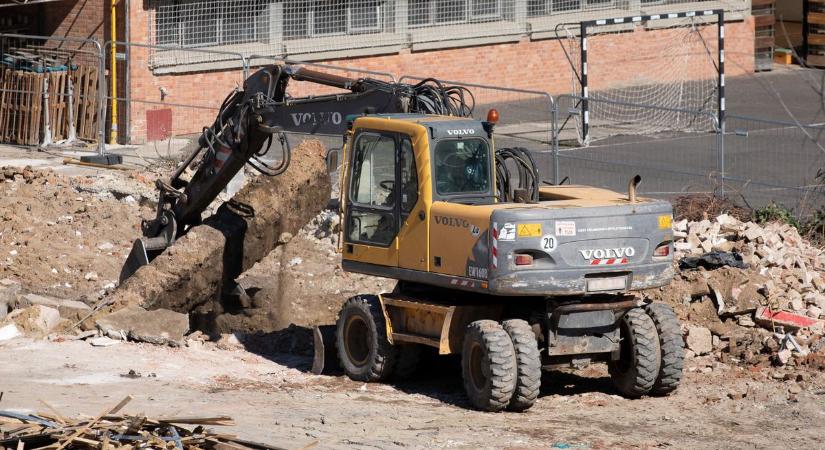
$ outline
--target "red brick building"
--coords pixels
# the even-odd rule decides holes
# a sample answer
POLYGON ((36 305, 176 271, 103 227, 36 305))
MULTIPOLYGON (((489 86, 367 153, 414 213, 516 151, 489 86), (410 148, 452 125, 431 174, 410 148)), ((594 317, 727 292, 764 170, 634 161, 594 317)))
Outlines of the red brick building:
MULTIPOLYGON (((119 137, 138 143, 146 140, 148 110, 171 109, 173 134, 194 133, 211 122, 223 98, 243 80, 243 57, 258 55, 321 63, 403 75, 417 75, 489 85, 543 91, 556 95, 573 93, 570 57, 561 47, 577 29, 574 24, 582 20, 640 14, 718 8, 726 9, 726 62, 728 77, 753 71, 754 28, 748 0, 337 0, 227 0, 205 1, 183 0, 118 0, 117 40, 133 42, 133 46, 116 45, 118 56, 119 137)), ((659 63, 651 55, 665 54, 682 39, 675 20, 647 24, 647 29, 627 24, 601 40, 591 51, 591 88, 597 90, 642 72, 659 63)), ((0 28, 24 33, 94 38, 102 42, 110 40, 108 0, 30 0, 29 5, 5 8, 0 0, 0 17, 15 18, 0 22, 0 28)), ((715 26, 699 31, 707 42, 714 41, 715 26)), ((310 89, 297 83, 295 94, 320 93, 316 86, 310 89)), ((689 64, 680 70, 687 79, 699 64, 689 64)), ((264 64, 271 59, 252 58, 253 64, 264 64)))

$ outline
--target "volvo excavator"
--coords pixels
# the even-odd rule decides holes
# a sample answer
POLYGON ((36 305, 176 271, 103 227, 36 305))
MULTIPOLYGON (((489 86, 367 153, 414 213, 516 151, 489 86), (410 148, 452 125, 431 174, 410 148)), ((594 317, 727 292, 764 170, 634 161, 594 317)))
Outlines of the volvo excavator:
POLYGON ((272 65, 259 70, 225 100, 216 121, 204 130, 194 148, 168 182, 158 183, 160 198, 156 218, 142 222, 143 237, 137 240, 121 274, 123 280, 156 257, 201 220, 201 213, 245 164, 273 177, 284 172, 290 162, 289 133, 339 134, 343 139, 340 199, 342 267, 347 271, 398 279, 393 292, 367 293, 344 300, 330 342, 316 341, 316 348, 334 347, 339 364, 351 379, 373 382, 411 375, 425 346, 441 355, 460 354, 465 391, 471 406, 484 411, 526 411, 537 400, 543 370, 561 366, 582 367, 591 363, 606 363, 617 391, 626 396, 666 395, 677 389, 682 376, 684 349, 679 322, 669 305, 644 301, 636 291, 667 285, 673 276, 672 208, 669 202, 636 196, 637 176, 631 179, 626 194, 588 186, 554 185, 543 182, 528 149, 495 147, 498 112, 491 109, 483 120, 472 119, 474 101, 470 90, 428 79, 416 84, 390 83, 369 78, 352 79, 289 65, 272 65), (293 98, 286 91, 291 80, 315 83, 340 89, 338 94, 293 98), (277 163, 266 163, 263 155, 280 146, 277 163), (197 168, 187 180, 182 176, 188 166, 197 168))

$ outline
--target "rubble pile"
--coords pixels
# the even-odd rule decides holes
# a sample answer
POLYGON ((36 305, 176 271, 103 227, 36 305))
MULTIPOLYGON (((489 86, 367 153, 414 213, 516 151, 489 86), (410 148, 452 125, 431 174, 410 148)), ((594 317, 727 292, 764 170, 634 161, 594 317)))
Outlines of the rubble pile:
POLYGON ((740 363, 765 367, 775 366, 791 370, 807 365, 816 368, 825 363, 825 314, 825 252, 802 238, 793 226, 782 223, 759 224, 741 221, 725 213, 712 220, 690 221, 684 220, 673 223, 675 260, 680 267, 672 284, 648 296, 671 303, 683 320, 688 358, 708 356, 707 363, 740 363))

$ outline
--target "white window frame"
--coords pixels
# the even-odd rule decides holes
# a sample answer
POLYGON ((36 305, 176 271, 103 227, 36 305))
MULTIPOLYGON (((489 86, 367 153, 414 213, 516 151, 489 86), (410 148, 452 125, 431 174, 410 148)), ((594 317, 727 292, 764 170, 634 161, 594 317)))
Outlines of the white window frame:
POLYGON ((424 23, 416 24, 410 23, 408 18, 408 26, 411 28, 420 28, 468 23, 472 23, 480 21, 486 21, 490 19, 499 19, 503 17, 503 0, 494 0, 496 4, 496 12, 489 14, 473 14, 473 3, 479 0, 463 0, 464 6, 463 6, 466 16, 464 19, 440 22, 435 19, 438 17, 436 5, 437 0, 428 0, 429 17, 429 21, 424 23))
POLYGON ((381 32, 383 29, 383 23, 384 19, 383 14, 382 1, 375 1, 375 12, 376 16, 375 25, 371 27, 357 27, 353 25, 354 19, 353 9, 349 4, 347 7, 347 34, 359 34, 373 32, 381 32))
POLYGON ((189 20, 181 19, 182 14, 185 18, 189 13, 189 11, 169 13, 172 17, 165 20, 168 25, 163 26, 173 28, 177 30, 175 42, 166 42, 161 44, 158 38, 162 33, 159 24, 161 21, 161 15, 166 13, 159 9, 155 9, 154 26, 154 31, 155 41, 161 45, 178 47, 183 48, 196 48, 213 47, 225 45, 242 45, 257 42, 259 33, 257 20, 251 20, 249 26, 253 27, 252 39, 241 41, 234 41, 230 42, 225 36, 226 28, 226 22, 229 18, 228 14, 225 14, 224 5, 215 6, 210 12, 209 16, 205 13, 189 20), (195 44, 185 44, 186 36, 192 33, 186 33, 186 28, 187 24, 197 24, 207 21, 215 21, 215 40, 211 41, 201 41, 195 44))
POLYGON ((307 9, 305 19, 307 24, 306 31, 306 36, 297 36, 289 38, 291 39, 302 39, 319 37, 342 36, 364 34, 374 32, 380 32, 383 30, 384 12, 381 1, 377 1, 375 6, 376 12, 376 24, 371 27, 357 27, 353 25, 355 20, 353 12, 353 8, 348 2, 345 7, 345 14, 343 18, 345 31, 341 32, 320 32, 316 30, 315 14, 316 14, 314 1, 312 7, 307 9))

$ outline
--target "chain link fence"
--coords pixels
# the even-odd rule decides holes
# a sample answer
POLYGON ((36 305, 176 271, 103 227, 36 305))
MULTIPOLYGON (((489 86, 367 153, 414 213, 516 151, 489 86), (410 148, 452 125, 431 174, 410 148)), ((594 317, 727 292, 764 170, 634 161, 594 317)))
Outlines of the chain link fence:
MULTIPOLYGON (((823 204, 821 168, 825 162, 825 126, 768 120, 729 114, 723 134, 713 114, 650 105, 589 98, 592 110, 615 108, 640 112, 622 124, 622 132, 599 132, 600 127, 614 126, 593 121, 591 145, 579 145, 576 123, 581 120, 581 97, 566 95, 555 98, 545 92, 445 80, 443 84, 467 87, 472 92, 475 118, 484 120, 489 109, 498 109, 501 118, 496 128, 496 147, 522 147, 532 151, 544 180, 555 183, 565 180, 623 191, 629 178, 638 173, 645 179, 639 189, 643 194, 666 197, 693 192, 715 193, 741 200, 753 207, 763 206, 773 201, 804 211, 818 210, 823 204), (651 134, 643 122, 653 116, 677 117, 696 126, 670 129, 664 127, 651 134)), ((265 64, 295 64, 352 78, 372 77, 392 83, 397 78, 391 73, 361 70, 336 63, 324 64, 202 48, 189 49, 125 42, 108 42, 102 46, 93 41, 73 42, 51 37, 0 35, 0 52, 3 56, 0 72, 0 138, 9 143, 12 133, 27 132, 36 138, 29 145, 40 145, 46 136, 44 129, 32 130, 21 122, 22 113, 50 114, 39 123, 50 125, 53 141, 66 140, 70 133, 68 126, 74 120, 78 140, 101 141, 108 121, 107 108, 113 99, 128 115, 129 133, 143 135, 154 144, 158 157, 165 158, 199 133, 200 129, 213 121, 225 96, 241 86, 251 70, 265 64), (200 57, 231 58, 234 69, 183 77, 152 72, 152 55, 162 51, 175 51, 189 61, 200 57), (117 58, 130 58, 130 89, 118 89, 119 95, 115 100, 107 93, 105 73, 112 48, 117 58), (33 96, 29 106, 10 111, 8 104, 22 95, 33 96), (11 80, 10 73, 43 74, 38 82, 11 80), (96 70, 85 78, 79 74, 82 66, 96 70), (82 118, 90 118, 91 128, 78 125, 82 118), (71 74, 60 81, 49 77, 62 73, 71 74)), ((305 86, 298 81, 289 87, 295 96, 323 94, 317 85, 305 86)), ((341 136, 321 136, 327 148, 341 147, 341 136)), ((416 84, 425 77, 401 76, 397 81, 416 84)))
POLYGON ((343 1, 321 0, 225 0, 207 1, 149 0, 147 4, 151 45, 158 45, 150 54, 149 64, 153 71, 163 72, 192 70, 186 66, 222 68, 230 67, 234 58, 217 53, 187 53, 178 49, 205 48, 213 50, 315 60, 391 53, 404 49, 420 50, 500 42, 515 42, 527 34, 539 39, 551 37, 559 24, 610 16, 622 16, 702 8, 709 9, 724 8, 730 11, 746 11, 750 6, 748 0, 353 0, 343 1))

